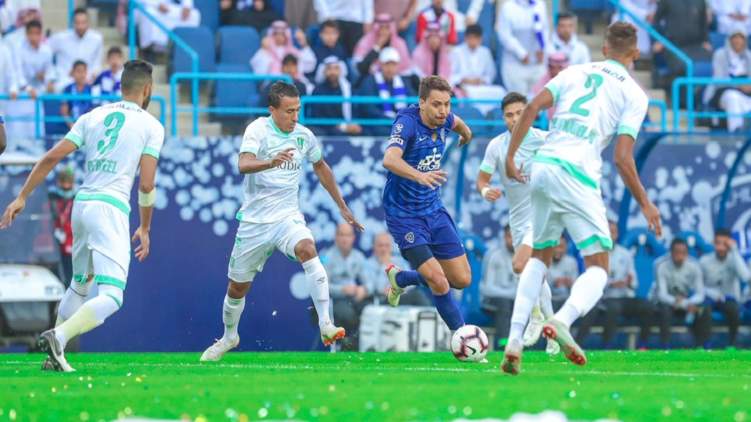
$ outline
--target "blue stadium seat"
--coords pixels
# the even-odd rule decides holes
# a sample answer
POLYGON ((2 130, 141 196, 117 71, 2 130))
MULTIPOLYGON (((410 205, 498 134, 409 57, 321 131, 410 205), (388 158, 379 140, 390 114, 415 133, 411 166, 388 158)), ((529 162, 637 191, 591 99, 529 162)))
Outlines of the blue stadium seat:
MULTIPOLYGON (((61 136, 66 134, 69 129, 65 123, 61 122, 44 122, 44 131, 46 136, 61 136)), ((60 108, 62 102, 57 100, 46 100, 42 102, 45 118, 61 118, 60 108)))
POLYGON ((725 35, 718 32, 710 32, 709 35, 709 40, 714 50, 718 49, 724 46, 726 39, 725 35))
POLYGON ((284 17, 285 15, 285 0, 267 0, 267 4, 268 2, 270 4, 272 9, 277 12, 280 16, 284 17))
POLYGON ((698 258, 704 254, 714 251, 714 245, 704 240, 704 239, 698 232, 692 231, 683 231, 676 234, 674 237, 684 239, 688 244, 689 254, 695 258, 698 258))
MULTIPOLYGON (((215 42, 213 33, 209 28, 202 26, 197 27, 179 27, 174 29, 174 33, 195 50, 199 58, 199 70, 203 72, 213 72, 215 69, 215 42)), ((171 73, 180 72, 191 72, 191 60, 189 55, 179 47, 173 45, 171 56, 171 73)))
POLYGON ((489 111, 486 115, 486 119, 495 122, 495 125, 491 126, 489 130, 494 134, 493 136, 503 133, 507 129, 505 124, 503 120, 503 112, 500 107, 495 107, 489 111))
POLYGON ((626 231, 620 238, 620 244, 628 249, 635 250, 635 264, 638 280, 637 297, 644 298, 648 296, 654 280, 654 265, 657 259, 666 253, 666 248, 656 237, 656 236, 645 228, 637 228, 626 231))
POLYGON ((194 0, 194 6, 201 13, 200 25, 210 28, 214 32, 219 25, 219 0, 194 0))
POLYGON ((251 27, 241 26, 225 26, 218 29, 219 43, 219 63, 228 64, 242 64, 247 66, 255 53, 260 47, 260 40, 259 35, 255 29, 251 27))
MULTIPOLYGON (((469 104, 460 104, 451 110, 465 121, 469 120, 486 121, 485 116, 475 107, 469 104)), ((474 136, 486 136, 492 133, 492 127, 488 125, 473 125, 471 121, 468 125, 472 128, 474 136)))
MULTIPOLYGON (((214 87, 214 95, 213 102, 215 106, 232 107, 251 107, 256 105, 258 97, 256 82, 247 80, 216 80, 214 87)), ((219 63, 216 68, 217 72, 236 73, 249 73, 249 65, 219 63)))
POLYGON ((694 61, 694 77, 713 77, 713 67, 711 61, 694 61))
POLYGON ((573 11, 600 11, 605 9, 608 3, 608 0, 571 0, 569 3, 569 8, 573 11))

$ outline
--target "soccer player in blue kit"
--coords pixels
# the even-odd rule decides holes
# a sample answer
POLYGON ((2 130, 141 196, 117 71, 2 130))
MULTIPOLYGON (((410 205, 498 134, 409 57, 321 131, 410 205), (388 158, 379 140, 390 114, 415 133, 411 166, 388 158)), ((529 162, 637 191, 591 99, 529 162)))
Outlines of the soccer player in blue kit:
POLYGON ((451 88, 447 81, 437 76, 429 76, 421 81, 419 89, 419 105, 412 105, 400 111, 395 119, 382 164, 388 171, 386 184, 383 195, 383 202, 388 230, 396 241, 403 256, 416 271, 402 270, 392 265, 385 269, 391 285, 388 300, 393 307, 398 305, 399 297, 407 286, 425 285, 430 288, 438 312, 451 330, 455 330, 464 325, 463 315, 450 293, 450 287, 462 289, 470 285, 471 279, 471 270, 454 222, 443 205, 440 196, 440 187, 447 179, 447 173, 440 168, 448 133, 453 131, 460 135, 460 145, 466 145, 472 138, 472 132, 464 122, 450 111, 451 88))

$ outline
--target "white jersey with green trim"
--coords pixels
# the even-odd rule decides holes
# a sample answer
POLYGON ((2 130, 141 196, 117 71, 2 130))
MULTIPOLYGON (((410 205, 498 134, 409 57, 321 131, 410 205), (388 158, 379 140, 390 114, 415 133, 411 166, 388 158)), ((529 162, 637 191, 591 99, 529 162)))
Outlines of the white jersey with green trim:
POLYGON ((539 150, 535 161, 560 165, 569 173, 583 183, 594 188, 599 188, 602 162, 601 153, 608 145, 614 135, 627 134, 636 139, 648 108, 648 97, 622 64, 612 59, 599 62, 570 66, 549 82, 545 87, 553 94, 555 111, 551 125, 551 131, 545 143, 539 150))
POLYGON ((246 127, 239 153, 251 153, 261 160, 270 160, 280 152, 292 148, 293 160, 271 169, 245 175, 244 184, 244 201, 237 215, 238 220, 251 223, 273 223, 300 212, 299 201, 299 187, 301 178, 304 174, 303 163, 304 158, 314 164, 322 159, 322 147, 312 131, 300 124, 296 125, 292 132, 284 133, 275 125, 271 117, 260 117, 246 127))
POLYGON ((76 196, 76 200, 83 201, 93 200, 107 202, 127 213, 130 211, 130 195, 142 155, 150 155, 158 159, 165 137, 164 128, 156 118, 136 104, 128 101, 122 101, 98 107, 80 117, 75 123, 64 139, 74 143, 85 155, 85 174, 83 182, 76 196))

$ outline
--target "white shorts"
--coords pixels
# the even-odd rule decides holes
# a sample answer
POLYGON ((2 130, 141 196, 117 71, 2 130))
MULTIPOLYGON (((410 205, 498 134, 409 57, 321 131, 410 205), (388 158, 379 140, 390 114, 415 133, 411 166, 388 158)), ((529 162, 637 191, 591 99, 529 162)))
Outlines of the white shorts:
POLYGON ((515 250, 524 245, 531 247, 533 246, 533 229, 532 225, 533 215, 532 211, 531 200, 527 200, 531 202, 524 207, 516 209, 513 215, 509 214, 509 224, 511 232, 513 245, 515 250))
POLYGON ((540 249, 556 246, 564 229, 567 230, 582 255, 587 256, 606 251, 611 250, 613 245, 610 235, 605 206, 599 189, 588 187, 557 165, 535 162, 531 174, 533 221, 533 248, 540 249))
POLYGON ((251 282, 257 273, 261 271, 266 261, 276 248, 292 260, 297 261, 294 250, 296 245, 301 241, 307 239, 314 241, 312 233, 306 225, 303 214, 295 214, 273 223, 256 223, 240 222, 229 263, 228 278, 236 282, 251 282))
POLYGON ((114 206, 98 201, 75 201, 72 212, 72 221, 73 243, 72 260, 73 282, 85 283, 90 275, 97 284, 106 284, 115 286, 125 290, 131 253, 128 215, 114 206))

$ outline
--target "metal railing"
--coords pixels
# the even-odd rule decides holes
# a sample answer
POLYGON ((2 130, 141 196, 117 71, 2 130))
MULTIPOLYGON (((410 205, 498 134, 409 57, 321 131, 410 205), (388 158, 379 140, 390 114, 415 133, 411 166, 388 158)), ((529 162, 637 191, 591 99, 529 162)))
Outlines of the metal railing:
MULTIPOLYGON (((697 118, 724 118, 738 116, 724 111, 695 111, 695 98, 694 87, 705 85, 732 86, 751 85, 751 78, 725 79, 719 79, 707 77, 681 77, 674 80, 672 86, 672 97, 673 127, 674 131, 677 131, 681 116, 685 114, 687 118, 687 131, 690 132, 694 129, 694 120, 697 118), (680 101, 681 87, 687 86, 687 99, 685 112, 680 110, 680 101)), ((742 114, 739 116, 749 116, 749 114, 742 114)))
POLYGON ((659 109, 660 113, 660 118, 659 123, 645 122, 645 127, 658 127, 661 132, 667 132, 667 111, 668 107, 666 102, 663 100, 654 100, 649 100, 649 107, 655 107, 659 109))
MULTIPOLYGON (((38 139, 42 138, 42 123, 60 123, 68 121, 66 117, 59 115, 48 116, 44 113, 42 104, 47 101, 65 101, 88 100, 94 102, 99 101, 114 102, 122 100, 122 96, 111 95, 71 94, 40 94, 33 98, 27 94, 18 95, 15 99, 11 99, 8 94, 0 95, 0 100, 7 100, 11 101, 20 100, 31 100, 35 102, 35 110, 33 116, 14 116, 6 112, 4 117, 6 122, 21 121, 28 121, 33 120, 35 124, 35 138, 38 139)), ((166 100, 163 96, 157 95, 152 95, 151 100, 160 105, 160 110, 158 119, 164 126, 166 113, 166 100)))

